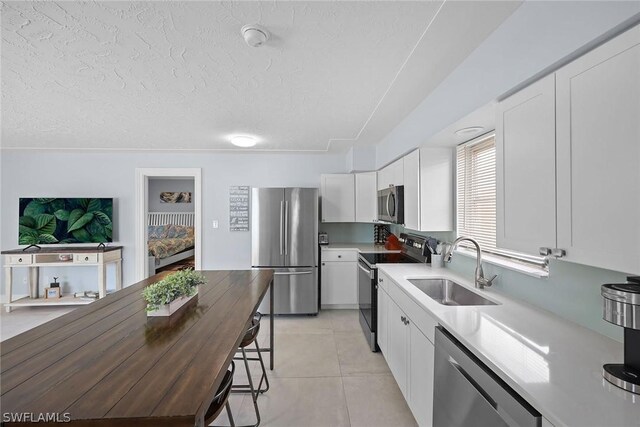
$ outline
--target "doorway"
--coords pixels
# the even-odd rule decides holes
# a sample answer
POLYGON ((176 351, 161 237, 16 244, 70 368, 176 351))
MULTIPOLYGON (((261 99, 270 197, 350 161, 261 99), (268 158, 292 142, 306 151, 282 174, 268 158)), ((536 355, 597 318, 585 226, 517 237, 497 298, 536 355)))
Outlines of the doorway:
POLYGON ((177 269, 193 267, 201 270, 202 227, 201 200, 201 168, 154 168, 152 169, 136 169, 136 281, 142 280, 165 269, 177 269))

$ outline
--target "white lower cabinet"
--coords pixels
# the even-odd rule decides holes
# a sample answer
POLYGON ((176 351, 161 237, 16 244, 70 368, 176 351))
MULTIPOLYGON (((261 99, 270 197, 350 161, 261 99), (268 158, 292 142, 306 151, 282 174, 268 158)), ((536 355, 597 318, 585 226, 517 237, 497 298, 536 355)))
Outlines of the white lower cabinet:
POLYGON ((380 349, 383 354, 386 355, 388 350, 387 344, 388 336, 387 322, 388 316, 389 297, 380 284, 380 278, 377 290, 377 301, 378 307, 377 316, 377 342, 380 349))
POLYGON ((409 393, 409 406, 417 422, 421 426, 431 426, 433 417, 434 358, 434 346, 422 332, 411 322, 409 325, 410 336, 409 367, 408 385, 409 393))
POLYGON ((431 426, 433 414, 434 356, 434 345, 406 314, 406 310, 393 299, 388 293, 394 294, 398 289, 391 289, 395 284, 384 273, 379 273, 378 294, 378 344, 400 389, 408 404, 419 426, 431 426))
POLYGON ((357 251, 322 251, 321 256, 321 305, 330 308, 357 308, 357 251))
POLYGON ((409 329, 405 323, 407 317, 404 313, 392 299, 389 299, 387 324, 388 328, 387 349, 386 360, 401 391, 407 401, 409 395, 407 386, 408 380, 408 365, 409 343, 409 329))

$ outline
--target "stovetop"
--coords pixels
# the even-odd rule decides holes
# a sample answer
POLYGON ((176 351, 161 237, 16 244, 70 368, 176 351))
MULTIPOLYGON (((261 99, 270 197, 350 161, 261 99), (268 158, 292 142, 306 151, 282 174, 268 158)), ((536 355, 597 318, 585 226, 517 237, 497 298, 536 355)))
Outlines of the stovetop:
POLYGON ((419 263, 420 261, 413 258, 403 253, 363 253, 359 256, 364 259, 370 267, 375 268, 375 264, 382 263, 419 263))

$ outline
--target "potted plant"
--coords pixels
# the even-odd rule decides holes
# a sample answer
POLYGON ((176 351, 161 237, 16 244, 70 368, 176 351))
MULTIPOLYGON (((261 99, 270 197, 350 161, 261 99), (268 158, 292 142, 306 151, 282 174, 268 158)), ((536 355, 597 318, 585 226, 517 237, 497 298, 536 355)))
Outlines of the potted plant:
POLYGON ((183 270, 167 276, 158 282, 150 285, 143 290, 142 295, 147 304, 146 310, 148 316, 169 316, 174 313, 198 294, 198 286, 206 282, 204 276, 192 270, 183 270))

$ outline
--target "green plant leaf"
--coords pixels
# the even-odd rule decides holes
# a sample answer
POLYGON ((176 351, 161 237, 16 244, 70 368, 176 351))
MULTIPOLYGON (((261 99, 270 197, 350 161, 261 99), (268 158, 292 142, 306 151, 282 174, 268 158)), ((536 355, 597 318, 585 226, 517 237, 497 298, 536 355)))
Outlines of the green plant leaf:
POLYGON ((19 218, 19 224, 23 226, 31 228, 35 228, 36 226, 36 222, 34 218, 30 216, 23 216, 19 218))
POLYGON ((89 233, 84 229, 73 230, 72 233, 73 237, 78 241, 84 243, 91 243, 91 237, 89 233))
POLYGON ((66 239, 62 239, 59 243, 67 244, 70 243, 76 243, 77 241, 76 239, 72 238, 64 238, 66 239))
POLYGON ((93 213, 89 212, 83 215, 75 222, 69 227, 68 231, 71 232, 75 230, 78 230, 82 228, 93 219, 94 215, 93 213))
POLYGON ((36 217, 36 216, 44 213, 45 211, 45 206, 37 201, 38 200, 33 200, 27 204, 23 213, 24 216, 36 217))
POLYGON ((90 199, 86 198, 80 198, 82 199, 78 199, 78 202, 81 207, 86 211, 89 204, 90 199))
POLYGON ((54 212, 54 216, 59 220, 63 221, 67 221, 69 220, 70 212, 66 210, 62 209, 61 209, 54 212))
POLYGON ((58 241, 53 235, 49 234, 40 234, 38 237, 38 242, 41 243, 46 244, 57 243, 58 241))
POLYGON ((23 234, 19 236, 19 244, 22 245, 28 245, 37 244, 38 242, 38 237, 37 235, 29 234, 23 234))
POLYGON ((108 240, 104 234, 102 233, 97 233, 95 234, 91 234, 91 241, 95 243, 101 243, 108 242, 108 240))
POLYGON ((57 199, 53 198, 34 198, 34 200, 41 204, 46 204, 51 202, 57 199))
POLYGON ((37 237, 38 235, 38 231, 29 227, 27 227, 23 225, 19 225, 19 235, 25 235, 29 234, 33 235, 37 237))
POLYGON ((111 224, 111 220, 109 216, 103 212, 101 211, 96 211, 92 213, 99 219, 101 223, 107 225, 107 224, 111 224))
POLYGON ((105 230, 104 227, 96 217, 94 216, 93 220, 85 227, 87 231, 91 234, 103 234, 105 230))
POLYGON ((52 212, 54 212, 58 210, 61 210, 65 208, 65 203, 63 199, 56 198, 48 204, 49 210, 47 211, 52 212))
POLYGON ((40 234, 54 234, 56 227, 56 220, 54 216, 49 214, 41 214, 35 217, 36 224, 36 228, 37 228, 40 234))
POLYGON ((70 231, 73 224, 85 214, 85 212, 81 209, 75 209, 70 212, 67 226, 67 230, 70 231))
POLYGON ((101 209, 101 203, 100 199, 91 199, 88 204, 86 209, 88 213, 89 212, 93 212, 98 211, 101 209))

